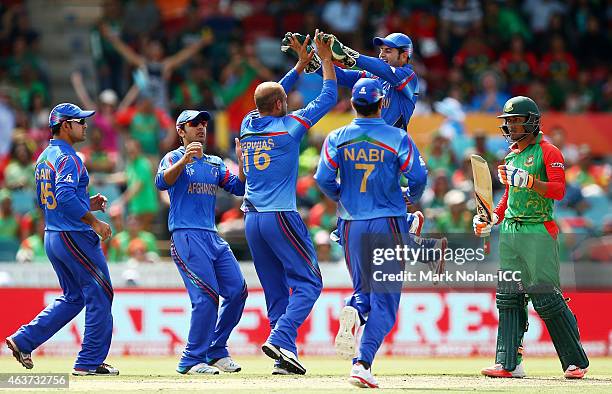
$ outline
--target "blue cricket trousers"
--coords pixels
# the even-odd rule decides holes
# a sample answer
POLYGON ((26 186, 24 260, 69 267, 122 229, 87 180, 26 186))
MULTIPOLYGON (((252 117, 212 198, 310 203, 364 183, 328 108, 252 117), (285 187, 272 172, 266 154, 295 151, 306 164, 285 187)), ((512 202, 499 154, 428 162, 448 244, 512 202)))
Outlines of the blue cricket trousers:
POLYGON ((386 335, 390 332, 396 321, 403 283, 401 281, 377 280, 382 278, 381 273, 388 274, 398 274, 404 270, 404 262, 399 260, 387 261, 380 265, 373 264, 374 249, 395 248, 397 244, 401 246, 405 243, 413 246, 408 235, 409 226, 406 217, 389 217, 366 220, 343 220, 339 222, 340 243, 343 247, 347 266, 352 280, 354 292, 345 304, 356 308, 359 313, 361 321, 365 325, 361 339, 357 360, 361 360, 371 364, 386 335))
POLYGON ((255 268, 264 292, 271 332, 267 341, 297 354, 296 340, 297 330, 307 318, 321 292, 322 286, 322 279, 315 252, 308 230, 297 212, 287 211, 283 212, 247 212, 245 221, 247 241, 253 258, 255 268))
POLYGON ((81 309, 86 308, 85 325, 82 347, 75 362, 74 368, 88 370, 97 368, 107 357, 111 342, 113 323, 111 311, 113 291, 107 264, 100 245, 100 239, 94 231, 70 231, 60 232, 46 230, 44 240, 46 252, 58 277, 64 295, 59 297, 28 324, 22 327, 11 337, 22 352, 29 353, 36 349, 80 313, 81 309))
POLYGON ((178 369, 186 369, 198 364, 229 356, 227 341, 232 331, 241 318, 248 293, 246 284, 238 263, 229 246, 216 232, 196 229, 180 229, 173 231, 171 238, 171 255, 182 277, 190 298, 192 306, 191 320, 187 343, 178 365, 178 369), (219 297, 224 298, 219 309, 219 297))

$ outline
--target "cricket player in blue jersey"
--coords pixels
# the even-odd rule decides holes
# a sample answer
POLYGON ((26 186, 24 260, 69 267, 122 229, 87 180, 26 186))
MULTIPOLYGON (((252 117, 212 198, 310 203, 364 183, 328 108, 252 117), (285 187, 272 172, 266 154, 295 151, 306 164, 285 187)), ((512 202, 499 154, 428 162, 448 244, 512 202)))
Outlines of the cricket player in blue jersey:
MULTIPOLYGON (((335 67, 338 85, 352 89, 356 82, 363 78, 372 78, 380 80, 383 91, 381 118, 388 124, 406 130, 414 110, 419 93, 418 77, 409 61, 413 52, 413 45, 411 40, 407 35, 400 33, 392 33, 384 38, 378 37, 374 38, 373 43, 380 48, 379 58, 363 55, 343 45, 333 35, 325 34, 334 40, 332 48, 334 60, 349 65, 355 65, 362 70, 351 70, 335 67)), ((424 220, 423 214, 419 211, 408 215, 410 232, 420 235, 424 220)), ((318 67, 312 59, 307 67, 318 67)), ((297 52, 297 43, 292 43, 291 48, 297 52)), ((294 35, 299 38, 298 42, 303 40, 302 35, 294 35)), ((320 68, 315 71, 321 74, 320 68)))
POLYGON ((108 224, 97 219, 90 211, 105 210, 107 199, 99 194, 90 198, 88 192, 89 176, 86 168, 72 146, 85 140, 87 127, 85 119, 93 115, 95 111, 84 111, 74 104, 62 103, 54 107, 49 116, 49 124, 53 137, 37 160, 35 170, 37 201, 45 216, 45 231, 44 242, 47 255, 58 277, 63 293, 33 320, 5 340, 16 359, 27 369, 33 368, 31 353, 79 314, 86 307, 85 326, 82 347, 74 364, 73 375, 118 375, 119 371, 104 362, 110 348, 113 325, 111 310, 113 290, 106 260, 102 252, 100 237, 103 241, 111 237, 111 229, 108 224))
POLYGON ((405 198, 415 204, 422 195, 427 179, 427 170, 416 146, 404 130, 388 125, 381 117, 384 93, 381 83, 377 79, 363 78, 356 82, 353 88, 351 101, 357 117, 348 125, 331 132, 325 140, 315 178, 321 190, 338 204, 340 242, 344 249, 346 264, 352 279, 354 291, 341 313, 339 330, 335 345, 339 355, 354 359, 349 382, 360 387, 379 387, 370 370, 376 352, 395 323, 401 295, 402 280, 385 280, 381 274, 401 274, 404 268, 402 258, 396 258, 379 265, 380 269, 371 265, 376 254, 373 245, 380 250, 400 247, 441 249, 438 259, 442 260, 446 240, 422 239, 410 234, 405 212, 405 198), (365 324, 358 354, 355 354, 357 330, 365 324), (409 186, 405 195, 402 191, 399 178, 401 173, 407 178, 409 186), (339 171, 341 183, 336 180, 339 171))
MULTIPOLYGON (((191 323, 187 343, 176 371, 182 374, 218 374, 220 370, 224 372, 238 372, 242 369, 230 356, 227 349, 227 341, 232 331, 241 318, 247 296, 247 286, 238 263, 227 242, 218 235, 215 223, 216 190, 221 187, 230 193, 239 196, 244 195, 244 174, 240 168, 239 177, 231 173, 220 157, 204 154, 204 147, 208 122, 211 118, 207 111, 184 110, 178 117, 176 123, 177 132, 183 142, 183 146, 166 154, 160 164, 155 180, 158 190, 168 190, 170 201, 168 225, 171 236, 171 255, 187 288, 192 305, 191 323), (219 309, 219 297, 224 299, 219 309)), ((236 156, 241 159, 239 144, 236 138, 236 156)))
MULTIPOLYGON (((298 360, 296 342, 297 330, 308 316, 322 289, 322 280, 315 251, 307 229, 296 209, 296 188, 300 142, 308 129, 320 120, 337 102, 337 88, 331 56, 330 42, 325 43, 317 32, 315 38, 323 64, 323 87, 320 95, 303 109, 287 114, 287 94, 308 62, 299 60, 295 67, 279 82, 264 82, 257 87, 254 96, 257 109, 247 114, 241 125, 240 140, 246 177, 246 188, 243 209, 246 213, 245 223, 247 240, 258 276, 264 291, 271 330, 270 336, 262 347, 263 353, 276 360, 274 374, 305 374, 306 370, 298 360)), ((306 53, 307 38, 304 44, 298 47, 298 51, 306 53)))

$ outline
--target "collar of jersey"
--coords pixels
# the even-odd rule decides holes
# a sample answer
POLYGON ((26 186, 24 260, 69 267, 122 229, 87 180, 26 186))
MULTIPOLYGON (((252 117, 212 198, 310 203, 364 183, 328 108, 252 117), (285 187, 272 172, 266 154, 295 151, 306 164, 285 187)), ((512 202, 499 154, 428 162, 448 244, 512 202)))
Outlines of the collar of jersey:
POLYGON ((74 148, 68 143, 62 140, 56 139, 51 139, 49 142, 50 145, 58 146, 67 148, 73 152, 75 152, 74 148))
POLYGON ((516 153, 520 153, 527 149, 531 146, 534 145, 539 145, 542 140, 543 136, 543 132, 541 131, 540 130, 535 140, 527 146, 522 150, 518 150, 518 145, 517 143, 513 143, 511 147, 511 152, 516 153))
POLYGON ((383 118, 356 118, 352 121, 356 124, 386 124, 383 118))

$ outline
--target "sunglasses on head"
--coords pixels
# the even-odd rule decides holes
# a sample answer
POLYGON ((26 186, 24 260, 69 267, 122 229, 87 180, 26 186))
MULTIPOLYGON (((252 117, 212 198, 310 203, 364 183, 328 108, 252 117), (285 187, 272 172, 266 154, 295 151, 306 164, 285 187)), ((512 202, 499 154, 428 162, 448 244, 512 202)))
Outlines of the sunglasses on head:
POLYGON ((85 125, 86 123, 85 119, 83 118, 79 119, 67 119, 66 122, 73 122, 77 123, 81 125, 85 125))
POLYGON ((207 122, 207 121, 199 119, 195 119, 187 122, 183 123, 183 125, 188 125, 191 127, 196 127, 200 125, 201 124, 205 126, 206 126, 207 122))

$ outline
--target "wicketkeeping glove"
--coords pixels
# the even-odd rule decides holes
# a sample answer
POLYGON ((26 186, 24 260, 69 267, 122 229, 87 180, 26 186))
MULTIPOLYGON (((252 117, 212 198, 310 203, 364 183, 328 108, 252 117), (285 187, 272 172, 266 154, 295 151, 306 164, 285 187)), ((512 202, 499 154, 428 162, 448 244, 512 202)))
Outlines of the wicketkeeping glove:
POLYGON ((509 165, 499 165, 498 168, 498 176, 501 183, 505 185, 532 189, 534 182, 534 177, 525 170, 509 165))
POLYGON ((485 237, 489 236, 492 228, 494 224, 496 224, 499 219, 497 215, 493 212, 493 222, 489 222, 485 220, 479 215, 475 215, 473 219, 473 227, 475 235, 479 237, 485 237))
MULTIPOLYGON (((290 37, 295 34, 295 37, 301 45, 306 40, 306 36, 296 33, 287 32, 281 42, 281 51, 286 53, 290 53, 296 57, 299 55, 291 48, 290 43, 290 37)), ((305 66, 304 72, 309 74, 316 72, 320 68, 322 63, 320 57, 315 52, 313 59, 305 66)), ((313 49, 313 48, 309 43, 306 48, 309 55, 313 49)))
POLYGON ((356 51, 342 44, 334 35, 330 34, 324 34, 323 38, 326 42, 331 39, 332 43, 331 47, 333 60, 340 63, 348 68, 352 68, 356 63, 356 59, 361 55, 356 51))

